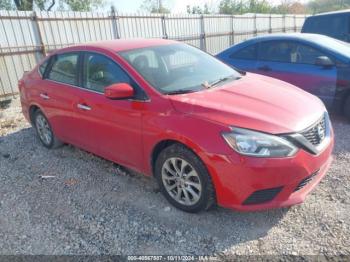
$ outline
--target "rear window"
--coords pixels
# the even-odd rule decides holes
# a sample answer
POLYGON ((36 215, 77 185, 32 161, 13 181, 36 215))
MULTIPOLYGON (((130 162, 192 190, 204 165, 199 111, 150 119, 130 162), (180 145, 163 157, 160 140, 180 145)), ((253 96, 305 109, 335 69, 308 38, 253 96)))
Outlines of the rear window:
POLYGON ((69 84, 72 85, 77 85, 77 68, 78 56, 80 56, 76 53, 68 53, 64 54, 60 54, 54 57, 54 61, 51 68, 48 73, 48 79, 63 83, 69 84))

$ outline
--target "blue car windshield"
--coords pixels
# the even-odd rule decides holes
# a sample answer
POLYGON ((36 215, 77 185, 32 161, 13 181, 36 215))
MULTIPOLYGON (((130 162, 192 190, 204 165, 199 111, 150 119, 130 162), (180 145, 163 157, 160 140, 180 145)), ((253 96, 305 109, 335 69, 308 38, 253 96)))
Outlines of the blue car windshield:
POLYGON ((328 37, 323 37, 320 42, 317 43, 321 45, 323 45, 322 46, 350 59, 350 44, 339 40, 328 37))
POLYGON ((118 53, 137 71, 144 77, 144 79, 163 94, 174 94, 199 91, 226 82, 233 81, 241 76, 237 71, 208 54, 196 48, 183 44, 172 44, 168 45, 155 46, 125 51, 118 53))

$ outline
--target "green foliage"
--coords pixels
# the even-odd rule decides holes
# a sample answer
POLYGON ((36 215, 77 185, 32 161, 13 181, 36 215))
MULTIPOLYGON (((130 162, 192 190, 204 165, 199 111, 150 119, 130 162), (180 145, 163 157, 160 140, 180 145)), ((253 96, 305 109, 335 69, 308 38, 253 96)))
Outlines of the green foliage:
POLYGON ((198 6, 193 6, 187 5, 187 13, 190 14, 209 14, 213 13, 209 8, 208 4, 205 4, 203 7, 203 8, 197 5, 198 6))
POLYGON ((11 0, 0 0, 0 9, 8 9, 6 10, 13 9, 17 8, 17 10, 29 11, 35 8, 40 10, 44 10, 49 11, 57 4, 58 4, 60 10, 83 11, 91 11, 95 9, 104 5, 104 0, 14 0, 15 6, 11 5, 11 0))
POLYGON ((246 6, 244 1, 240 0, 221 0, 219 4, 219 13, 222 14, 237 14, 246 12, 246 6))
MULTIPOLYGON (((219 4, 219 13, 226 14, 232 14, 255 13, 290 14, 305 14, 307 11, 306 6, 297 0, 281 0, 281 3, 277 6, 270 3, 272 1, 264 0, 221 0, 219 4)), ((346 0, 346 1, 350 1, 350 0, 346 0)), ((316 0, 314 1, 320 1, 316 0)))
POLYGON ((308 3, 308 7, 311 13, 318 13, 332 11, 340 10, 345 9, 349 9, 350 7, 350 0, 313 0, 308 3))
POLYGON ((104 5, 104 1, 102 0, 63 0, 65 3, 66 4, 69 6, 70 10, 75 11, 91 11, 100 7, 104 5))
POLYGON ((15 5, 13 4, 11 0, 1 0, 0 3, 0 10, 13 10, 15 9, 15 5))
POLYGON ((219 13, 224 14, 234 14, 253 13, 271 13, 273 9, 273 6, 266 0, 222 0, 219 4, 219 13))
POLYGON ((170 9, 164 7, 163 2, 162 0, 144 0, 141 6, 141 10, 145 10, 152 13, 170 13, 170 9))

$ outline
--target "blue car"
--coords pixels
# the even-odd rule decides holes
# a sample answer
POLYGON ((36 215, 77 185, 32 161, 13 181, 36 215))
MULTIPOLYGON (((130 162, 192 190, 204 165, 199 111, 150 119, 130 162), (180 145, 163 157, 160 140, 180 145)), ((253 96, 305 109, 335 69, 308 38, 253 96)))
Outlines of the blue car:
POLYGON ((245 71, 264 75, 279 79, 288 82, 317 96, 323 101, 328 108, 343 113, 350 119, 350 44, 323 35, 311 34, 281 34, 262 36, 254 38, 233 46, 225 50, 217 55, 218 58, 228 64, 245 71))
POLYGON ((326 35, 346 42, 350 42, 350 10, 342 10, 339 11, 324 13, 308 17, 305 21, 301 33, 309 33, 326 35))

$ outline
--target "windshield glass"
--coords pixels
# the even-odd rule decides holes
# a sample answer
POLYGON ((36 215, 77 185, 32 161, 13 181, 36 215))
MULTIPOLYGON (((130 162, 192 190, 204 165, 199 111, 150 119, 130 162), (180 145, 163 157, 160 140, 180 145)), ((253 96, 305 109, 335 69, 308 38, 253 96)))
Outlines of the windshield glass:
POLYGON ((322 37, 322 39, 318 39, 321 41, 317 41, 318 43, 326 48, 330 49, 335 52, 347 57, 348 58, 350 58, 350 44, 339 40, 328 37, 322 37))
POLYGON ((212 87, 220 83, 231 81, 240 77, 240 73, 206 53, 188 45, 182 44, 173 44, 169 45, 157 46, 120 52, 121 56, 141 74, 151 85, 164 94, 171 94, 193 92, 212 87))

